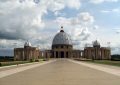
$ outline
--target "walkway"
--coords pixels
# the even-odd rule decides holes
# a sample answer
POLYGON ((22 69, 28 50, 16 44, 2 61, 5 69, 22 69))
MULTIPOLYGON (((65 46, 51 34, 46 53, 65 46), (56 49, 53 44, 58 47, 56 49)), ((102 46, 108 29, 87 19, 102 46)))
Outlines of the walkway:
MULTIPOLYGON (((75 61, 75 62, 68 59, 58 59, 55 61, 49 62, 49 64, 40 65, 20 72, 18 73, 12 74, 5 77, 0 78, 0 85, 120 85, 120 77, 113 74, 108 73, 103 71, 97 70, 81 64, 76 63, 74 63, 78 61, 75 61)), ((10 70, 15 70, 13 69, 12 69, 10 70)), ((22 70, 22 67, 21 68, 22 70)))

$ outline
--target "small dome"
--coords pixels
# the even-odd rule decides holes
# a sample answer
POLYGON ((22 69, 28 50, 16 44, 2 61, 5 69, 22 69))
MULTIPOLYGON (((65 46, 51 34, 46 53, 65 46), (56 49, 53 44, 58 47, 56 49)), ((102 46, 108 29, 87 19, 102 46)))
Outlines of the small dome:
POLYGON ((29 46, 30 48, 31 44, 31 43, 27 41, 28 42, 25 42, 24 46, 29 46))
POLYGON ((93 46, 100 46, 100 44, 96 39, 93 43, 93 46))
POLYGON ((52 45, 72 45, 72 42, 70 36, 66 33, 64 31, 62 26, 60 32, 56 34, 53 40, 52 45))

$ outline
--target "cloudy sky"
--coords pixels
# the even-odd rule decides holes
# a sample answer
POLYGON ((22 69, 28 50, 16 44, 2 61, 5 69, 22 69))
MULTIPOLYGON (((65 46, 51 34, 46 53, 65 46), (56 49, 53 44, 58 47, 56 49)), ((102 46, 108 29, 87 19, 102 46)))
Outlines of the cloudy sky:
POLYGON ((110 46, 112 49, 112 54, 119 53, 120 53, 120 4, 120 0, 0 0, 0 48, 6 48, 23 47, 25 41, 29 40, 33 46, 38 46, 43 49, 44 48, 50 48, 52 43, 52 40, 55 35, 60 29, 61 26, 63 26, 66 33, 67 32, 71 36, 74 46, 74 48, 78 49, 82 49, 86 44, 86 42, 89 46, 93 41, 97 39, 101 44, 103 46, 110 46))

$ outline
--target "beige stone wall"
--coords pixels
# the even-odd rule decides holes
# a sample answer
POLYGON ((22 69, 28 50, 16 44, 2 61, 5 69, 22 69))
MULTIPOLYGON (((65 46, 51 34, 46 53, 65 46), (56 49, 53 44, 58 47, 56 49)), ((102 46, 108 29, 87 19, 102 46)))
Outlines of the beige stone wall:
POLYGON ((47 59, 51 58, 52 55, 51 50, 45 50, 44 53, 44 58, 48 58, 47 59))
POLYGON ((38 48, 34 47, 27 47, 25 48, 15 48, 14 51, 14 60, 28 60, 33 59, 34 60, 38 59, 40 55, 39 56, 40 53, 38 52, 40 52, 38 48))
POLYGON ((84 50, 84 57, 88 59, 96 59, 100 60, 105 59, 110 59, 111 52, 109 48, 101 47, 102 48, 92 47, 86 47, 84 50))
POLYGON ((62 47, 60 46, 56 46, 58 47, 54 47, 53 50, 46 50, 44 54, 46 56, 44 57, 53 58, 61 58, 61 52, 64 52, 64 58, 67 58, 66 54, 68 51, 68 58, 80 58, 95 59, 99 60, 106 59, 110 59, 111 57, 110 58, 111 52, 109 48, 101 47, 102 48, 98 47, 100 48, 94 47, 87 47, 83 50, 77 50, 69 49, 65 47, 60 48, 62 47))
MULTIPOLYGON (((44 56, 46 58, 80 58, 95 59, 110 59, 111 51, 109 48, 101 47, 87 47, 83 49, 85 50, 73 50, 73 47, 70 45, 54 45, 56 46, 52 46, 52 50, 45 50, 44 53, 43 57, 44 56)), ((42 56, 42 52, 40 52, 40 50, 38 48, 34 47, 27 47, 23 48, 15 48, 14 51, 14 59, 17 60, 29 60, 33 59, 35 60, 39 58, 41 56, 42 56)))
POLYGON ((72 58, 77 58, 75 59, 82 58, 83 58, 83 53, 85 53, 81 50, 73 50, 72 53, 72 58))
POLYGON ((24 60, 24 49, 22 48, 15 48, 14 51, 14 60, 24 60))

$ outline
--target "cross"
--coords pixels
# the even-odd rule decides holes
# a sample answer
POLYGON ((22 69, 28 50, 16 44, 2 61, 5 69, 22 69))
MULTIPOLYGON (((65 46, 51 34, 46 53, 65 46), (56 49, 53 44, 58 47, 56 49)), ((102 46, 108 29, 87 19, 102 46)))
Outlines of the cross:
POLYGON ((63 26, 61 26, 61 30, 63 30, 63 26))

